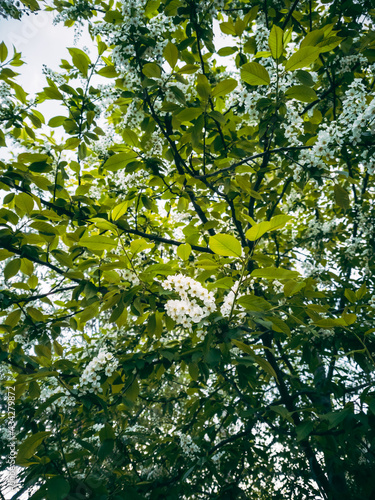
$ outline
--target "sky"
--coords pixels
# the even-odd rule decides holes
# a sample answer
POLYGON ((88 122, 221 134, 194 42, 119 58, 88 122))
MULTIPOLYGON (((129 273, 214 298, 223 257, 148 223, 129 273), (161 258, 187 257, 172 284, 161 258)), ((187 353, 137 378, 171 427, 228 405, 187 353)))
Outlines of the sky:
MULTIPOLYGON (((15 81, 22 86, 25 91, 32 95, 42 90, 46 83, 42 70, 43 64, 55 71, 59 71, 59 64, 62 59, 72 60, 66 47, 74 47, 93 46, 89 36, 84 29, 82 35, 76 44, 74 40, 74 29, 65 27, 62 22, 53 26, 53 13, 42 11, 35 15, 23 16, 21 20, 7 19, 0 19, 0 42, 4 41, 11 55, 12 51, 12 45, 16 47, 17 51, 22 53, 22 59, 26 64, 12 69, 20 74, 15 81)), ((61 114, 57 102, 49 100, 41 105, 39 109, 45 116, 47 120, 57 114, 61 114)))
MULTIPOLYGON (((22 53, 22 59, 26 64, 11 69, 21 74, 15 79, 17 83, 21 85, 25 91, 34 96, 47 84, 42 71, 43 63, 55 71, 59 71, 59 63, 62 58, 72 60, 66 47, 74 47, 74 29, 65 27, 61 23, 55 26, 53 24, 53 13, 42 12, 35 15, 25 16, 20 20, 12 20, 0 19, 0 42, 4 41, 8 48, 10 56, 13 52, 12 45, 16 47, 17 51, 22 53)), ((57 101, 49 100, 37 107, 45 116, 46 120, 60 113, 57 101)), ((83 33, 77 45, 81 48, 85 45, 92 46, 91 40, 88 34, 83 33)), ((7 500, 16 492, 9 489, 3 492, 7 500)), ((21 498, 27 500, 26 492, 21 498)), ((0 196, 5 193, 0 191, 0 196)))

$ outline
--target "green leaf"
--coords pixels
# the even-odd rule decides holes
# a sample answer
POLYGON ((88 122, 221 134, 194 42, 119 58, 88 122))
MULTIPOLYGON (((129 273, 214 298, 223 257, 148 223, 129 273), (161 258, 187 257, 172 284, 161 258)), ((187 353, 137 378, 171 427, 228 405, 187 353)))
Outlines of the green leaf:
POLYGON ((198 364, 194 362, 190 363, 189 362, 188 368, 190 376, 194 381, 198 380, 199 375, 199 371, 198 364))
POLYGON ((108 423, 106 423, 103 428, 99 431, 99 436, 100 440, 102 443, 106 440, 111 439, 115 439, 115 433, 112 426, 108 423))
POLYGON ((32 457, 37 449, 46 437, 48 437, 53 432, 49 431, 43 431, 34 434, 25 439, 19 446, 18 449, 17 461, 27 459, 32 457))
POLYGON ((316 321, 314 321, 314 325, 315 325, 322 328, 330 328, 335 327, 346 326, 347 324, 343 318, 334 318, 336 319, 330 318, 326 318, 316 321))
POLYGON ((364 297, 364 296, 367 292, 366 284, 364 282, 359 289, 355 292, 357 300, 359 300, 364 297))
POLYGON ((315 83, 315 82, 311 75, 308 71, 302 70, 297 70, 295 75, 299 81, 302 85, 310 87, 314 87, 315 83))
POLYGON ((21 86, 15 83, 13 83, 12 86, 15 92, 16 97, 23 103, 26 104, 27 102, 27 94, 21 86))
POLYGON ((58 356, 62 356, 64 351, 64 347, 56 340, 54 340, 53 343, 53 347, 55 352, 58 356))
POLYGON ((269 229, 270 227, 269 221, 263 221, 263 222, 256 224, 246 231, 245 235, 247 239, 251 241, 255 241, 265 234, 269 229))
POLYGON ((98 457, 99 461, 102 461, 109 456, 113 454, 113 452, 115 441, 112 439, 106 439, 101 445, 98 451, 98 457))
POLYGON ((228 56, 238 51, 238 47, 231 47, 227 46, 229 47, 223 47, 218 50, 218 55, 222 57, 228 56))
POLYGON ((291 87, 286 91, 285 96, 289 99, 295 99, 302 102, 309 103, 314 101, 318 99, 316 92, 311 88, 307 86, 303 85, 296 85, 291 87))
POLYGON ((270 85, 270 79, 269 75, 267 71, 263 66, 256 62, 252 62, 244 64, 241 68, 241 76, 242 80, 249 84, 254 85, 270 85))
POLYGON ((234 25, 232 21, 227 21, 229 22, 224 22, 220 23, 220 28, 223 33, 228 34, 234 36, 236 36, 236 30, 234 25))
POLYGON ((211 250, 215 253, 219 255, 226 256, 241 257, 242 253, 242 248, 240 243, 234 236, 226 234, 220 233, 216 235, 209 238, 209 246, 211 250))
POLYGON ((328 426, 328 430, 332 429, 336 427, 348 416, 353 413, 353 411, 352 407, 348 407, 340 411, 329 412, 319 418, 323 419, 328 420, 329 425, 328 426))
POLYGON ((45 87, 43 90, 43 92, 46 98, 53 100, 63 100, 63 96, 59 90, 54 86, 48 86, 50 87, 45 87))
POLYGON ((311 46, 307 46, 300 49, 290 57, 288 61, 286 62, 285 67, 286 71, 291 71, 309 66, 318 58, 320 53, 320 49, 311 46))
POLYGON ((182 477, 181 481, 183 482, 184 481, 189 477, 194 470, 196 468, 197 464, 195 464, 187 470, 182 477))
POLYGON ((248 345, 241 341, 234 339, 232 339, 232 343, 241 350, 246 353, 250 355, 255 355, 254 350, 248 345))
POLYGON ((52 118, 51 118, 48 123, 48 126, 54 128, 61 126, 64 124, 65 120, 67 120, 67 117, 63 116, 56 116, 52 118))
POLYGON ((150 266, 144 271, 148 274, 151 273, 164 275, 168 275, 174 273, 174 271, 171 266, 172 265, 166 264, 154 264, 150 266))
POLYGON ((181 68, 177 69, 178 73, 187 74, 192 74, 196 72, 199 68, 199 66, 197 65, 191 64, 187 64, 181 68))
POLYGON ((177 249, 177 255, 184 261, 186 261, 189 257, 191 253, 191 245, 187 243, 186 244, 180 245, 177 249))
POLYGON ((272 324, 272 328, 275 332, 284 333, 289 336, 291 335, 291 332, 289 327, 286 322, 279 318, 274 316, 270 317, 266 317, 265 320, 270 320, 272 324))
POLYGON ((252 271, 251 276, 254 277, 266 278, 271 280, 274 279, 280 280, 298 278, 299 276, 299 272, 280 268, 269 267, 252 271))
POLYGON ((117 241, 112 238, 104 236, 98 235, 96 236, 87 236, 80 239, 79 242, 80 245, 85 247, 92 251, 97 251, 101 252, 105 251, 109 251, 117 246, 117 241))
POLYGON ((219 364, 221 359, 221 351, 218 349, 210 349, 208 352, 204 357, 204 361, 208 364, 212 366, 215 366, 219 364))
POLYGON ((87 54, 80 49, 76 48, 68 48, 69 53, 71 54, 73 63, 76 68, 85 76, 87 77, 89 64, 91 63, 90 59, 87 54))
POLYGON ((109 221, 103 218, 97 217, 90 219, 90 222, 93 222, 97 228, 112 231, 115 235, 117 232, 117 227, 109 221))
POLYGON ((161 76, 161 68, 155 63, 146 63, 143 67, 142 71, 144 75, 150 78, 160 78, 161 76))
POLYGON ((212 91, 212 97, 216 98, 217 97, 224 96, 228 94, 234 90, 237 86, 237 81, 231 78, 219 82, 212 91))
POLYGON ((342 187, 338 184, 334 184, 334 192, 335 200, 337 205, 345 210, 349 208, 350 206, 350 201, 348 192, 342 187))
POLYGON ((29 195, 25 193, 21 193, 15 196, 15 203, 18 208, 23 212, 29 215, 33 209, 34 205, 34 201, 32 197, 29 195))
POLYGON ((112 156, 105 162, 104 167, 108 170, 112 171, 116 171, 125 168, 128 163, 138 157, 137 153, 136 153, 132 151, 128 151, 130 152, 119 153, 115 154, 112 156))
POLYGON ((114 66, 113 65, 109 65, 102 68, 97 72, 97 74, 106 78, 115 78, 119 76, 114 66))
POLYGON ((271 309, 271 304, 264 299, 264 298, 253 295, 247 295, 240 297, 237 301, 238 303, 247 310, 254 311, 265 311, 271 309))
POLYGON ((245 234, 246 238, 250 240, 250 241, 254 241, 258 239, 266 233, 266 232, 276 230, 284 227, 287 222, 291 221, 294 218, 291 216, 281 214, 274 217, 269 221, 264 221, 258 224, 253 225, 245 234))
POLYGON ((306 282, 297 282, 293 280, 290 280, 284 284, 284 288, 283 289, 285 297, 290 297, 296 294, 303 288, 306 286, 306 282))
POLYGON ((281 214, 271 218, 269 222, 269 231, 271 231, 283 228, 286 224, 294 219, 294 218, 295 217, 287 215, 281 214))
POLYGON ((305 421, 301 423, 296 427, 297 441, 303 441, 311 432, 312 431, 314 426, 313 422, 309 421, 305 421))
POLYGON ((292 417, 292 413, 288 411, 285 407, 281 406, 275 406, 271 405, 270 408, 271 410, 280 415, 280 416, 288 421, 292 424, 294 424, 294 421, 292 417))
POLYGON ((130 249, 133 254, 134 255, 144 250, 153 248, 154 247, 154 243, 147 242, 144 238, 140 238, 139 239, 133 240, 130 245, 130 249))
POLYGON ((124 129, 121 134, 123 138, 125 144, 131 147, 139 147, 139 140, 137 134, 132 130, 128 129, 124 129))
POLYGON ((345 296, 351 303, 355 303, 356 301, 356 295, 354 291, 350 289, 345 289, 344 294, 345 296))
POLYGON ((324 36, 324 29, 316 29, 318 30, 313 30, 308 33, 302 41, 300 45, 300 48, 311 46, 315 47, 317 45, 323 40, 324 36))
POLYGON ((25 164, 39 162, 44 162, 52 159, 48 156, 49 155, 38 153, 20 153, 22 154, 18 155, 17 161, 25 164))
POLYGON ((70 491, 70 486, 68 481, 61 476, 56 476, 47 480, 46 485, 48 493, 47 496, 48 500, 61 500, 65 499, 68 495, 70 491))
POLYGON ((133 402, 138 398, 139 390, 139 384, 137 379, 135 379, 131 385, 127 390, 125 393, 126 398, 133 402))
POLYGON ((357 315, 353 313, 343 313, 342 315, 342 319, 344 320, 347 325, 351 325, 355 323, 357 320, 357 315))
POLYGON ((176 66, 178 59, 179 52, 177 47, 172 43, 168 42, 164 49, 163 54, 166 60, 172 69, 176 66))
POLYGON ((197 74, 197 91, 199 95, 199 96, 206 100, 208 99, 211 93, 211 87, 206 76, 204 75, 199 74, 198 76, 197 74))
POLYGON ((21 265, 21 260, 20 258, 16 258, 8 262, 3 271, 4 276, 6 280, 7 280, 16 275, 20 269, 21 265))
POLYGON ((0 47, 0 62, 4 62, 6 59, 8 54, 8 50, 4 42, 1 42, 0 47))
POLYGON ((122 202, 114 207, 111 212, 111 217, 113 221, 115 221, 124 215, 127 211, 129 204, 130 203, 126 200, 123 202, 122 202))
POLYGON ((284 33, 282 29, 279 27, 275 25, 273 25, 269 36, 269 40, 268 41, 272 56, 275 60, 279 59, 282 55, 283 51, 283 37, 284 33))
POLYGON ((279 380, 275 371, 269 362, 259 356, 255 355, 254 354, 254 359, 259 366, 267 373, 276 379, 277 382, 279 380))
POLYGON ((344 39, 345 38, 340 38, 336 36, 334 36, 326 39, 320 42, 317 46, 319 48, 321 53, 325 53, 330 51, 337 47, 344 39))
POLYGON ((196 108, 190 107, 192 108, 187 108, 178 113, 176 116, 181 122, 189 122, 196 118, 200 116, 203 112, 201 108, 196 108))

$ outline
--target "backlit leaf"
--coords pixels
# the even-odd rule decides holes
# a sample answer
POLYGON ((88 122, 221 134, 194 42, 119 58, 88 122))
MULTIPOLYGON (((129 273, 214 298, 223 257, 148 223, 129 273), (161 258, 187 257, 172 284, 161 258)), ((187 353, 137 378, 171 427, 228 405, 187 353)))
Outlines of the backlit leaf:
POLYGON ((267 71, 263 66, 256 62, 252 62, 244 64, 241 68, 241 76, 242 80, 249 84, 254 85, 270 85, 270 79, 269 75, 267 71))
POLYGON ((283 52, 283 30, 279 27, 274 24, 272 27, 269 37, 268 41, 272 56, 275 59, 279 59, 281 56, 283 52))
POLYGON ((240 242, 236 238, 231 235, 225 234, 218 234, 209 238, 209 245, 212 251, 218 255, 240 257, 242 254, 242 248, 240 242))
POLYGON ((270 267, 265 268, 253 270, 250 276, 264 278, 272 280, 275 279, 280 280, 298 278, 299 272, 286 269, 270 267))
POLYGON ((320 52, 320 49, 313 47, 307 46, 300 49, 291 56, 288 60, 285 65, 285 69, 288 71, 294 71, 294 70, 310 66, 319 56, 320 52))

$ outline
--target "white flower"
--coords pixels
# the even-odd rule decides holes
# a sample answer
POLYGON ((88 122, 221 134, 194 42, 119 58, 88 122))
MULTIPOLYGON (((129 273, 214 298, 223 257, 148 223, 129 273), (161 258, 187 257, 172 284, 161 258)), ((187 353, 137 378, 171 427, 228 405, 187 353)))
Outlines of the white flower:
POLYGON ((214 294, 206 289, 198 282, 191 278, 179 274, 175 276, 170 276, 161 284, 165 290, 175 290, 180 296, 181 300, 168 300, 165 306, 168 316, 186 328, 190 328, 192 323, 198 323, 217 309, 214 300, 214 294), (204 307, 198 304, 196 298, 203 303, 204 307))

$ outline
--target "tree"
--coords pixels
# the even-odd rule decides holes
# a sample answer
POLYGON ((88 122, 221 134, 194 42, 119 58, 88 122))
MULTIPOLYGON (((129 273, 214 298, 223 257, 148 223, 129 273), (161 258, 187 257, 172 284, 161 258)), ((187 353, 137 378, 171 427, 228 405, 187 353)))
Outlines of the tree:
MULTIPOLYGON (((33 499, 278 499, 374 499, 375 487, 369 479, 375 472, 374 311, 375 304, 374 101, 375 38, 373 1, 307 0, 263 2, 172 0, 96 0, 0 3, 2 16, 20 17, 26 11, 51 10, 64 25, 88 28, 97 53, 69 47, 70 59, 61 61, 59 74, 46 68, 46 85, 34 99, 17 82, 17 67, 23 64, 21 54, 1 43, 1 146, 11 151, 1 159, 0 253, 4 279, 1 292, 1 349, 3 393, 15 386, 15 403, 19 492, 30 491, 33 499), (46 101, 58 102, 62 111, 46 122, 37 106, 46 101)), ((6 440, 0 446, 4 457, 10 452, 6 440)))

